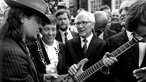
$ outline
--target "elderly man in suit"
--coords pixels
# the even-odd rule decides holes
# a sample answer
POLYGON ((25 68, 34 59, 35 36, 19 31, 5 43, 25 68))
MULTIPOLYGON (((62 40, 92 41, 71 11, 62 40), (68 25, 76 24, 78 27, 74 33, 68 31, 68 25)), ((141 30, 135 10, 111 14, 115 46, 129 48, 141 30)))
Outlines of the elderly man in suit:
POLYGON ((47 21, 48 21, 49 24, 49 19, 47 18, 45 14, 47 6, 45 2, 42 0, 5 0, 5 1, 11 8, 9 9, 8 16, 0 30, 0 58, 1 64, 0 68, 2 69, 0 72, 2 81, 0 82, 42 82, 46 80, 51 78, 50 74, 41 74, 41 76, 38 72, 34 62, 33 63, 33 58, 32 58, 26 45, 27 40, 32 39, 30 40, 35 40, 37 36, 38 28, 41 26, 42 20, 47 21))
MULTIPOLYGON (((70 67, 68 71, 71 75, 75 74, 76 73, 78 68, 79 68, 76 64, 81 60, 84 58, 88 58, 89 61, 85 64, 86 65, 82 67, 85 69, 87 69, 88 68, 95 63, 101 59, 102 59, 103 56, 106 50, 105 49, 106 42, 103 40, 99 38, 93 33, 93 31, 95 24, 95 18, 93 14, 89 12, 85 11, 81 12, 76 16, 75 21, 76 26, 78 30, 79 36, 79 37, 74 38, 68 41, 67 40, 66 46, 67 48, 66 52, 67 50, 66 54, 67 62, 68 67, 70 67)), ((87 81, 88 82, 89 82, 98 81, 96 80, 103 82, 107 79, 105 79, 106 76, 102 73, 100 72, 102 71, 98 71, 98 72, 92 75, 87 81)))

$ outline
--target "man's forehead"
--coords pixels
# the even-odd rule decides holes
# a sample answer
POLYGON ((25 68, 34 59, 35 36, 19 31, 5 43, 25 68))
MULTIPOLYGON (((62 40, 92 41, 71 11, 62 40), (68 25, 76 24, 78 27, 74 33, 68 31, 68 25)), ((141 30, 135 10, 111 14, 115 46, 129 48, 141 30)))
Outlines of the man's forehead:
POLYGON ((131 1, 125 1, 121 4, 120 9, 122 9, 128 7, 132 6, 131 5, 131 1))
POLYGON ((88 17, 84 15, 82 15, 78 16, 79 17, 75 20, 77 21, 81 21, 84 20, 85 21, 89 21, 89 18, 88 17))

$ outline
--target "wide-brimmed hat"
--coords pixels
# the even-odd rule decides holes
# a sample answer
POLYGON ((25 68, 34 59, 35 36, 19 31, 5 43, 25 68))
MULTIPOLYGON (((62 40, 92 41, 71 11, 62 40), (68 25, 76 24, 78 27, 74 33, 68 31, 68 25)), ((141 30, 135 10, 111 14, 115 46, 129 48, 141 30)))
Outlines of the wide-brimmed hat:
POLYGON ((42 17, 43 17, 43 20, 45 20, 49 22, 50 22, 50 21, 46 15, 44 15, 49 13, 47 13, 48 9, 47 3, 43 0, 4 0, 8 6, 13 7, 19 7, 29 10, 33 12, 34 11, 42 17))

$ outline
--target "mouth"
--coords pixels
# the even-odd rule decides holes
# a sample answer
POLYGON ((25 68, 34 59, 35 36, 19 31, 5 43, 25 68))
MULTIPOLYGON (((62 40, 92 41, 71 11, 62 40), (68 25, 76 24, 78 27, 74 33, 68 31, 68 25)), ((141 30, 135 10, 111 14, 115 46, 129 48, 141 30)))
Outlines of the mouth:
POLYGON ((80 32, 84 32, 86 30, 81 29, 77 30, 80 32))

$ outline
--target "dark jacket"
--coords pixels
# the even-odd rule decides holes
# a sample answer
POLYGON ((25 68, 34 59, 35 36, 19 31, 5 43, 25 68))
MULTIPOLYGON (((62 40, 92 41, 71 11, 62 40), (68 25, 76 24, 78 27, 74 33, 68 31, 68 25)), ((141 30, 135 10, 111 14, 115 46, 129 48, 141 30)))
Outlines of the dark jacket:
MULTIPOLYGON (((80 37, 77 37, 72 39, 68 41, 67 40, 66 46, 66 50, 67 56, 66 54, 67 62, 67 66, 69 67, 74 64, 76 64, 84 58, 88 58, 88 62, 84 65, 84 69, 87 69, 88 68, 95 63, 102 59, 103 55, 104 55, 106 50, 105 49, 106 42, 105 41, 100 39, 96 36, 94 34, 93 38, 92 38, 90 43, 86 52, 86 54, 83 54, 81 46, 81 42, 80 37)), ((90 82, 99 81, 103 82, 107 79, 105 79, 105 75, 101 73, 100 69, 98 72, 94 74, 86 80, 86 82, 90 82)))
POLYGON ((2 77, 2 82, 43 82, 43 77, 41 78, 38 73, 35 66, 30 54, 28 54, 28 52, 26 50, 25 44, 22 42, 18 42, 18 40, 14 40, 9 38, 2 40, 0 40, 0 52, 1 58, 0 56, 0 61, 2 61, 1 64, 0 68, 2 68, 2 73, 1 71, 2 77))
MULTIPOLYGON (((128 50, 122 54, 117 58, 118 60, 119 61, 114 64, 113 65, 110 69, 111 79, 111 81, 109 80, 111 82, 137 82, 135 78, 134 76, 133 78, 133 70, 138 69, 136 68, 140 68, 138 67, 139 55, 139 47, 137 43, 136 45, 135 45, 128 50)), ((109 38, 107 41, 109 48, 110 52, 114 51, 116 49, 128 41, 129 41, 126 33, 126 29, 125 31, 121 31, 121 32, 109 38)), ((146 64, 144 63, 146 59, 146 56, 143 61, 142 66, 145 66, 146 64)))
MULTIPOLYGON (((41 58, 40 54, 38 50, 38 46, 37 46, 36 42, 32 42, 28 44, 29 50, 30 48, 30 53, 31 53, 35 61, 37 68, 39 72, 40 73, 45 74, 46 72, 45 68, 46 70, 46 67, 42 61, 41 58)), ((65 66, 66 62, 65 61, 65 44, 64 44, 60 42, 59 43, 59 52, 58 56, 59 60, 57 68, 58 74, 62 74, 66 73, 65 66)), ((49 64, 50 64, 50 61, 44 46, 42 40, 41 39, 39 40, 41 49, 42 49, 43 55, 45 58, 46 63, 49 64)))

